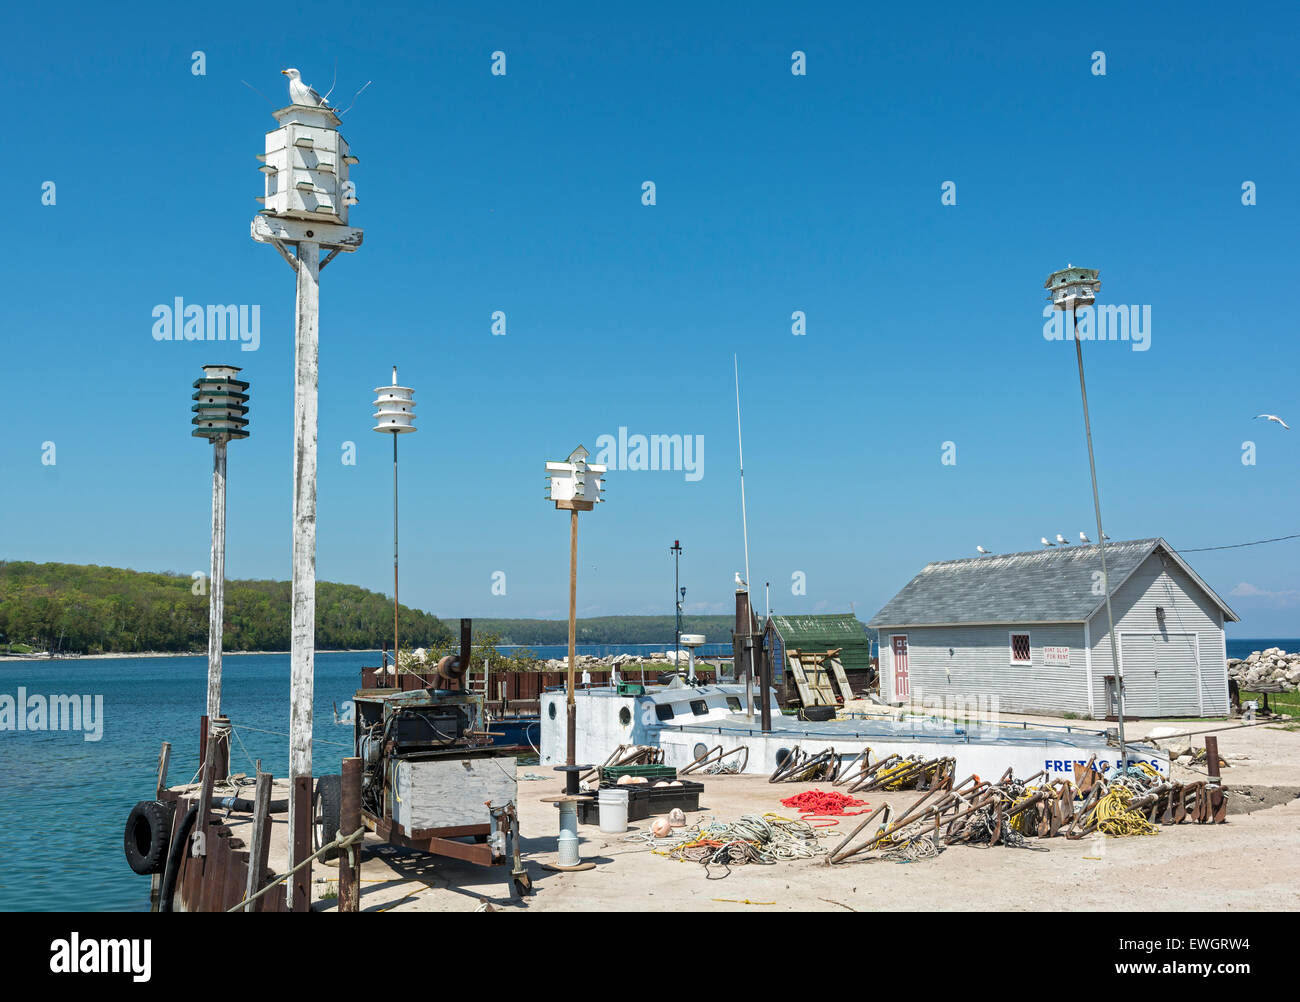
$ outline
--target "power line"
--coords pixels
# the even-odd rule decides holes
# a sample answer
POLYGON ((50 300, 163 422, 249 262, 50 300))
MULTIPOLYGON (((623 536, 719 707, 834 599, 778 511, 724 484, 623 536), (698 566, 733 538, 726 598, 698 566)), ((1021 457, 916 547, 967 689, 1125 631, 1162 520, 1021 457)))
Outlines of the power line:
POLYGON ((1185 549, 1179 549, 1178 552, 1183 553, 1230 549, 1246 547, 1300 538, 1300 533, 1243 543, 1226 545, 1185 549))

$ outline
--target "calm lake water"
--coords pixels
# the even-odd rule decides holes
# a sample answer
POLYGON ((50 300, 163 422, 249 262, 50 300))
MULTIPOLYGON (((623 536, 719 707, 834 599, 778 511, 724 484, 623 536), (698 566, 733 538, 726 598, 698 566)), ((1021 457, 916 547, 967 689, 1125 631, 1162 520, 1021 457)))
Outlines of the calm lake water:
MULTIPOLYGON (((149 880, 133 873, 125 862, 122 844, 126 818, 134 803, 152 796, 161 741, 173 743, 169 778, 172 785, 189 780, 198 770, 199 720, 206 702, 206 656, 0 662, 0 693, 16 699, 22 686, 28 695, 102 695, 102 739, 88 742, 81 731, 0 731, 0 813, 5 829, 0 846, 0 910, 147 910, 149 880)), ((259 731, 288 733, 289 655, 225 655, 222 706, 237 728, 231 756, 231 772, 254 773, 254 760, 261 757, 263 768, 279 777, 288 775, 288 738, 259 731)), ((333 705, 350 700, 359 683, 362 664, 378 664, 378 653, 323 653, 316 656, 314 772, 338 772, 341 758, 350 753, 351 727, 334 725, 333 705)), ((662 645, 579 645, 578 652, 600 656, 668 649, 662 645)), ((532 647, 542 657, 564 657, 568 648, 532 647)))
MULTIPOLYGON (((151 796, 161 740, 172 741, 171 783, 189 780, 198 768, 198 728, 206 691, 206 656, 183 657, 37 662, 0 662, 0 693, 15 697, 22 686, 28 695, 102 695, 102 739, 91 743, 79 732, 0 731, 0 814, 4 821, 0 883, 0 910, 146 910, 149 879, 135 875, 126 864, 121 846, 127 813, 136 802, 151 796)), ((288 732, 289 659, 287 655, 227 655, 224 664, 223 704, 244 743, 233 742, 231 771, 253 773, 252 759, 262 758, 263 768, 279 776, 287 775, 287 738, 258 731, 288 732)), ((375 653, 326 653, 316 656, 315 761, 317 774, 336 771, 342 757, 350 752, 351 727, 334 725, 332 707, 352 698, 363 663, 377 663, 375 653)), ((1228 640, 1228 656, 1244 657, 1254 650, 1276 646, 1292 652, 1300 648, 1300 639, 1228 640)), ((646 652, 647 647, 579 647, 581 653, 646 652)), ((561 656, 557 648, 534 648, 543 656, 561 656)))

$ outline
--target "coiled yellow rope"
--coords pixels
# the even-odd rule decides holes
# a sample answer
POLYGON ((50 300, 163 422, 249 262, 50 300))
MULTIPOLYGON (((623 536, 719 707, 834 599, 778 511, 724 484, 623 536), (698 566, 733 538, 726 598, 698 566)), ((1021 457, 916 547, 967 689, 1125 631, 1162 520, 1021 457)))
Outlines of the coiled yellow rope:
POLYGON ((1140 812, 1128 807, 1134 795, 1130 789, 1117 783, 1112 786, 1109 792, 1099 799, 1089 816, 1089 822, 1096 821, 1098 830, 1108 835, 1119 837, 1138 835, 1153 835, 1158 834, 1159 829, 1148 821, 1140 812))

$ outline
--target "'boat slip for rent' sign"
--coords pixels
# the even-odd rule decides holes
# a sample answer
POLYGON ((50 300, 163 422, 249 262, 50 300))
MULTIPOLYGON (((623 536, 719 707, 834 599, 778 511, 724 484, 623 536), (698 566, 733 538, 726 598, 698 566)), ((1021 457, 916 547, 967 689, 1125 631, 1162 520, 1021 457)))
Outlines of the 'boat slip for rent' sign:
POLYGON ((1044 665, 1056 665, 1069 666, 1069 661, 1070 647, 1055 647, 1045 646, 1043 649, 1044 665))

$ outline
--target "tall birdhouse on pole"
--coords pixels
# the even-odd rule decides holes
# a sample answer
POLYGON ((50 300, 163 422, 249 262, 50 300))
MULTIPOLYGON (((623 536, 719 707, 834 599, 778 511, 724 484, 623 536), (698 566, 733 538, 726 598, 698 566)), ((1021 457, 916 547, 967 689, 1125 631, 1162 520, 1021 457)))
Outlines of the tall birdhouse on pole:
MULTIPOLYGON (((252 239, 272 245, 296 273, 293 495, 290 754, 291 796, 289 831, 292 863, 302 863, 310 853, 312 750, 311 740, 314 681, 315 574, 317 487, 319 272, 341 252, 355 252, 363 240, 362 230, 348 226, 348 209, 356 200, 348 169, 357 162, 338 130, 342 122, 335 110, 300 80, 297 70, 282 70, 290 79, 291 105, 273 112, 278 127, 266 134, 264 151, 258 155, 265 180, 262 211, 251 222, 252 239)), ((290 894, 310 893, 309 864, 294 882, 290 894)))
POLYGON ((397 440, 399 435, 416 432, 414 411, 413 388, 397 385, 397 366, 392 367, 392 385, 375 387, 376 398, 373 402, 377 409, 373 415, 377 423, 373 431, 391 435, 393 446, 393 538, 394 560, 394 623, 393 654, 394 686, 398 685, 397 677, 399 650, 398 621, 399 604, 398 589, 398 461, 397 440))
POLYGON ((588 452, 580 445, 562 462, 546 462, 549 496, 557 509, 570 510, 570 559, 567 694, 567 744, 566 765, 562 768, 568 772, 567 792, 577 793, 575 681, 576 659, 576 569, 578 512, 592 510, 596 504, 602 503, 604 465, 588 464, 588 452))
POLYGON ((228 365, 204 365, 204 376, 193 381, 192 436, 208 439, 213 445, 212 510, 209 598, 208 668, 206 714, 208 721, 208 737, 216 735, 219 739, 215 778, 227 778, 229 759, 229 728, 221 710, 222 694, 226 528, 227 445, 230 440, 247 438, 248 382, 238 379, 240 367, 228 365))
POLYGON ((1055 310, 1070 312, 1074 326, 1074 338, 1096 521, 1098 548, 1109 634, 1117 711, 1121 772, 1127 769, 1127 754, 1124 715, 1124 681, 1123 666, 1118 654, 1118 644, 1114 623, 1106 553, 1106 537, 1103 528, 1082 352, 1082 344, 1078 329, 1077 308, 1093 305, 1101 284, 1098 270, 1081 268, 1068 264, 1066 268, 1051 273, 1045 281, 1044 287, 1055 310))

